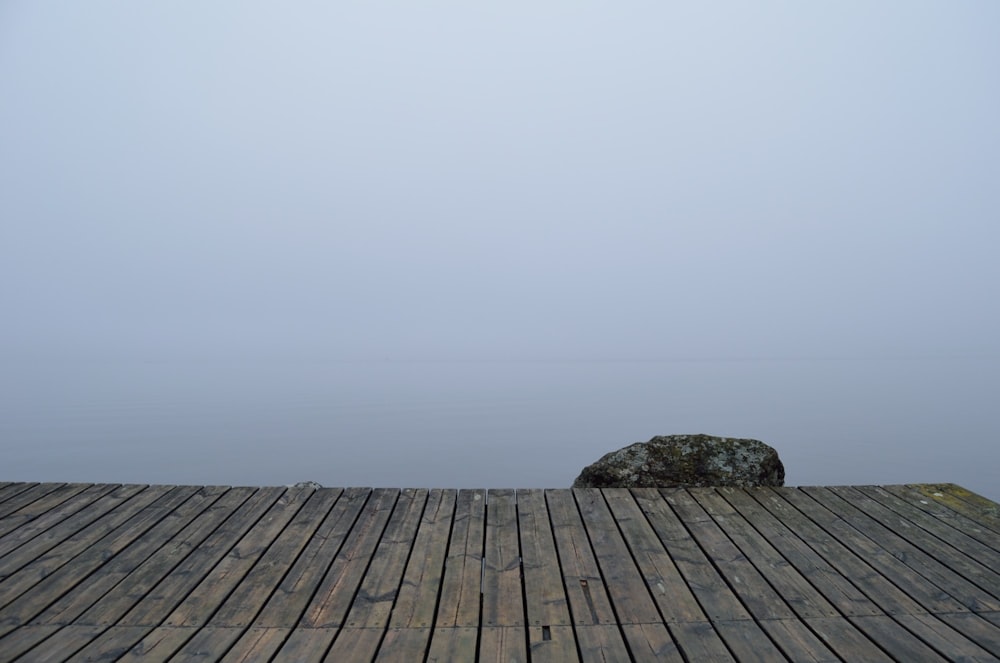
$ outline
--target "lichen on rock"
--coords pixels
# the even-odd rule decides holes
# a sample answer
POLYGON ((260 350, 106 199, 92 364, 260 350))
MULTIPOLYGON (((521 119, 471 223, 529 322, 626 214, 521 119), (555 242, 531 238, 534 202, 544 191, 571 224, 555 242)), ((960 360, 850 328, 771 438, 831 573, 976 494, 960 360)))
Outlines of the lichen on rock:
POLYGON ((646 442, 639 442, 609 453, 584 469, 573 483, 573 488, 596 487, 736 486, 740 487, 763 486, 782 486, 784 482, 784 467, 775 449, 758 440, 694 434, 657 436, 646 442))

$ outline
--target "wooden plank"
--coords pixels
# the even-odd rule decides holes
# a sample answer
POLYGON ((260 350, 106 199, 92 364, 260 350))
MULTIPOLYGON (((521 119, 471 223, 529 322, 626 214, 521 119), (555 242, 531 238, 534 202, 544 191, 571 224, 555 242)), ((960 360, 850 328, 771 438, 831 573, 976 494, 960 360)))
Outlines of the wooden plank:
POLYGON ((491 661, 495 663, 527 663, 526 631, 524 626, 492 626, 484 625, 480 630, 480 640, 478 661, 482 663, 491 661))
MULTIPOLYGON (((473 490, 462 490, 458 494, 452 532, 445 564, 438 610, 435 624, 437 629, 469 627, 478 627, 480 616, 480 597, 485 526, 485 491, 473 490)), ((441 642, 446 643, 452 639, 465 636, 458 633, 453 633, 441 642)), ((439 644, 439 647, 451 645, 439 644)))
POLYGON ((185 661, 198 660, 206 660, 217 661, 221 659, 242 634, 243 629, 239 627, 227 627, 203 626, 181 646, 171 660, 185 661))
POLYGON ((880 491, 891 495, 912 508, 920 510, 958 531, 994 552, 1000 552, 1000 534, 976 521, 951 509, 944 505, 907 486, 880 486, 880 491))
POLYGON ((525 611, 522 590, 516 499, 515 491, 493 489, 488 492, 486 516, 485 546, 482 579, 482 626, 523 626, 525 622, 525 611))
MULTIPOLYGON (((450 663, 460 661, 472 661, 476 660, 479 629, 475 627, 436 627, 433 631, 427 658, 428 663, 450 663)), ((462 496, 460 492, 459 497, 460 506, 462 496)))
POLYGON ((581 663, 623 663, 632 661, 622 633, 618 625, 607 624, 586 624, 575 627, 581 663))
MULTIPOLYGON (((956 568, 951 559, 956 556, 967 555, 989 569, 1000 569, 1000 535, 992 537, 997 544, 997 549, 988 545, 953 526, 957 518, 953 518, 950 522, 937 518, 926 510, 917 508, 913 503, 903 499, 879 486, 858 486, 857 490, 887 509, 891 509, 895 517, 900 519, 893 529, 899 531, 906 528, 906 523, 912 523, 922 530, 939 538, 951 547, 944 550, 951 568, 956 568)), ((878 517, 881 522, 886 523, 890 522, 890 517, 887 513, 884 517, 878 517)), ((921 540, 927 537, 922 534, 921 540)))
POLYGON ((563 578, 572 618, 576 625, 618 624, 616 618, 574 497, 569 489, 546 490, 547 502, 563 578))
MULTIPOLYGON (((867 663, 893 663, 894 659, 888 655, 866 635, 847 619, 839 618, 819 618, 803 620, 811 630, 844 661, 863 661, 867 663)), ((865 616, 861 618, 867 618, 873 616, 865 616)), ((919 660, 917 659, 902 659, 906 660, 919 660)), ((880 618, 885 616, 876 615, 880 618)))
POLYGON ((254 663, 258 661, 270 661, 280 648, 291 632, 291 628, 270 628, 254 627, 245 631, 221 659, 222 663, 254 663))
POLYGON ((811 631, 803 620, 765 620, 760 622, 760 626, 778 646, 789 660, 804 663, 835 663, 841 660, 822 640, 811 631))
POLYGON ((291 631, 287 638, 272 661, 276 663, 319 663, 324 660, 327 651, 339 631, 339 627, 325 628, 300 627, 291 631))
MULTIPOLYGON (((913 634, 947 658, 952 659, 974 661, 987 661, 995 658, 992 654, 969 639, 940 619, 933 615, 925 614, 916 615, 901 615, 895 616, 896 621, 913 634)), ((994 654, 1000 652, 1000 650, 993 650, 994 654)))
MULTIPOLYGON (((171 509, 165 509, 161 519, 94 571, 85 582, 77 585, 54 602, 33 620, 37 623, 67 624, 74 621, 90 608, 109 591, 117 586, 145 561, 219 498, 226 489, 219 487, 202 487, 182 503, 171 509)), ((110 619, 99 620, 106 624, 112 623, 110 619)))
POLYGON ((0 514, 7 513, 2 504, 12 497, 26 490, 30 489, 39 484, 32 482, 4 482, 0 488, 0 514))
POLYGON ((100 538, 118 526, 134 513, 164 495, 169 490, 167 486, 149 487, 136 485, 125 485, 102 497, 84 509, 0 557, 0 602, 8 601, 17 596, 8 581, 26 566, 34 564, 34 571, 27 574, 34 579, 48 574, 86 548, 89 542, 100 538), (39 569, 40 560, 45 560, 44 570, 39 569))
POLYGON ((13 661, 62 628, 57 625, 24 625, 0 637, 0 661, 13 661))
POLYGON ((1000 613, 991 613, 997 616, 993 623, 981 615, 970 613, 958 613, 956 614, 942 614, 936 616, 970 640, 987 650, 996 653, 1000 653, 1000 613))
POLYGON ((714 626, 731 651, 736 660, 743 662, 759 661, 761 663, 769 663, 786 659, 783 654, 757 622, 748 620, 715 622, 714 626))
MULTIPOLYGON (((904 628, 892 617, 887 616, 850 617, 850 621, 874 641, 893 658, 900 661, 918 661, 925 663, 948 660, 904 628)), ((901 615, 893 616, 898 619, 901 615)))
MULTIPOLYGON (((629 648, 632 659, 640 661, 663 661, 679 663, 683 663, 684 659, 677 644, 664 624, 628 624, 622 625, 622 631, 629 648)), ((708 660, 703 658, 698 660, 708 660)))
POLYGON ((798 572, 760 532, 716 492, 710 487, 688 491, 755 568, 800 618, 841 616, 840 614, 804 576, 798 572))
MULTIPOLYGON (((517 490, 518 523, 521 545, 523 580, 527 623, 535 626, 572 625, 568 602, 559 568, 559 560, 545 499, 545 490, 517 490)), ((554 650, 555 646, 543 645, 546 651, 554 650)))
POLYGON ((406 566, 427 499, 427 489, 403 489, 374 555, 351 605, 345 623, 349 628, 379 628, 381 633, 388 625, 392 610, 401 585, 406 566))
MULTIPOLYGON (((278 499, 285 491, 284 487, 258 489, 244 502, 206 539, 193 550, 165 577, 140 599, 117 623, 123 626, 159 626, 182 601, 250 529, 278 499)), ((164 642, 171 641, 171 637, 163 636, 164 642)))
POLYGON ((373 661, 385 632, 384 628, 357 628, 345 627, 340 629, 331 647, 323 660, 329 663, 342 663, 346 661, 373 661))
POLYGON ((734 660, 728 648, 712 624, 708 622, 678 622, 669 625, 671 633, 677 643, 679 649, 687 661, 713 661, 722 662, 734 660))
POLYGON ((703 622, 708 620, 683 577, 649 523, 630 492, 625 489, 605 489, 603 493, 624 540, 642 575, 647 588, 656 603, 665 622, 703 622))
MULTIPOLYGON (((94 488, 89 484, 75 483, 71 484, 54 484, 58 487, 38 498, 31 500, 16 510, 0 517, 0 537, 9 533, 21 527, 63 504, 85 490, 94 488)), ((16 502, 17 498, 11 501, 16 502)))
POLYGON ((702 609, 712 621, 750 619, 750 615, 708 559, 684 525, 656 489, 634 489, 633 495, 651 526, 696 597, 702 609))
MULTIPOLYGON (((390 619, 390 627, 394 629, 425 629, 433 624, 442 580, 457 496, 457 491, 436 489, 430 491, 400 589, 390 619)), ((407 643, 414 636, 407 636, 407 643)), ((429 630, 425 634, 429 639, 429 630)))
POLYGON ((932 536, 918 537, 920 530, 911 525, 905 528, 907 536, 919 541, 921 548, 877 520, 875 516, 885 516, 886 509, 856 491, 848 491, 850 502, 830 489, 808 488, 804 491, 856 529, 938 589, 938 594, 942 590, 971 610, 1000 610, 1000 599, 983 589, 981 585, 988 585, 992 581, 1000 586, 1000 577, 971 560, 963 559, 961 555, 949 554, 951 550, 940 552, 944 545, 932 536), (922 547, 949 558, 955 566, 976 578, 977 582, 973 582, 927 553, 922 547), (864 511, 851 502, 865 506, 864 511), (986 576, 996 576, 996 581, 986 576))
POLYGON ((971 496, 975 494, 952 484, 907 484, 906 487, 919 493, 930 501, 942 505, 963 516, 976 522, 995 533, 1000 534, 1000 514, 996 503, 980 498, 978 500, 971 496), (965 497, 970 497, 971 501, 967 501, 965 497))
POLYGON ((57 524, 69 517, 89 506, 118 487, 113 484, 96 484, 89 487, 58 506, 38 515, 19 527, 0 538, 0 559, 20 546, 52 529, 57 524))
POLYGON ((397 489, 375 489, 368 503, 356 522, 342 548, 333 562, 306 610, 299 623, 299 627, 318 628, 338 627, 343 624, 356 591, 361 583, 391 515, 399 494, 397 489))
MULTIPOLYGON (((375 659, 376 661, 408 663, 412 661, 423 661, 428 648, 431 630, 428 626, 423 628, 390 628, 386 633, 375 659)), ((432 499, 435 492, 439 493, 443 491, 436 490, 431 492, 432 499)))
POLYGON ((75 623, 111 625, 116 623, 159 583, 189 554, 194 550, 236 509, 255 491, 251 488, 236 488, 227 490, 213 503, 175 536, 134 569, 113 588, 93 603, 83 614, 76 618, 75 623))
POLYGON ((294 627, 304 613, 308 604, 337 555, 371 494, 371 490, 367 488, 348 488, 343 493, 268 601, 254 623, 257 627, 294 627))
POLYGON ((27 565, 0 584, 0 591, 17 597, 0 610, 0 634, 32 619, 60 597, 83 581, 94 571, 125 548, 191 495, 197 489, 193 487, 179 487, 162 492, 153 490, 144 499, 131 501, 130 508, 118 510, 113 517, 103 518, 100 526, 87 528, 83 535, 75 537, 52 550, 47 556, 27 565), (149 498, 157 496, 157 500, 149 502, 149 498), (117 523, 113 530, 106 530, 117 523))
POLYGON ((600 568, 606 590, 611 599, 618 622, 623 624, 661 623, 662 618, 650 594, 649 590, 622 537, 600 490, 596 489, 574 489, 574 493, 598 564, 600 568))
POLYGON ((149 633, 151 627, 110 627, 105 630, 88 644, 74 655, 73 660, 84 661, 111 660, 117 660, 126 654, 149 633))
POLYGON ((24 659, 33 663, 60 662, 71 658, 74 654, 96 638, 104 631, 105 627, 86 625, 65 625, 22 655, 24 659))
POLYGON ((201 629, 198 627, 159 627, 152 630, 130 649, 117 659, 117 663, 143 663, 149 661, 166 661, 201 629))
POLYGON ((309 488, 293 488, 285 491, 261 519, 242 536, 238 541, 171 613, 163 623, 167 626, 204 626, 229 595, 235 589, 280 533, 302 507, 314 491, 309 488))
POLYGON ((0 518, 6 518, 36 501, 43 498, 51 493, 65 489, 68 484, 56 483, 39 483, 32 484, 22 491, 0 504, 0 518))
POLYGON ((208 622, 210 626, 247 627, 252 623, 331 509, 341 493, 342 489, 319 489, 305 496, 305 502, 288 524, 277 536, 208 622))
POLYGON ((694 499, 689 491, 681 489, 663 489, 661 493, 712 562, 724 577, 750 613, 757 619, 789 619, 795 617, 795 613, 719 526, 694 499))
POLYGON ((534 663, 572 663, 580 661, 573 627, 569 625, 555 625, 551 626, 529 626, 528 631, 528 643, 530 659, 534 663))
POLYGON ((877 604, 888 614, 912 613, 928 611, 937 612, 967 611, 967 608, 896 558, 887 550, 863 534, 800 489, 781 490, 781 497, 816 523, 822 531, 818 538, 808 541, 826 544, 828 550, 830 538, 836 540, 836 553, 826 559, 835 567, 860 556, 871 570, 855 569, 844 574, 853 581, 877 604))

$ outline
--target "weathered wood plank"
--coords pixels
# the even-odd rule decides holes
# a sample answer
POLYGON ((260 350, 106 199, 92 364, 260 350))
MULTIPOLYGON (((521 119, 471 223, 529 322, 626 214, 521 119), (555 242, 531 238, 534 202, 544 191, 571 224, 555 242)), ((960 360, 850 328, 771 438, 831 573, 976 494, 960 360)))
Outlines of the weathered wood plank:
POLYGON ((1000 656, 1000 613, 985 613, 981 615, 973 613, 939 614, 937 617, 962 634, 988 651, 1000 656), (983 617, 990 614, 996 615, 993 622, 983 617))
MULTIPOLYGON (((480 597, 485 528, 485 491, 461 490, 458 495, 452 532, 445 564, 438 612, 435 625, 437 629, 449 629, 465 627, 478 627, 480 622, 480 597)), ((462 634, 452 632, 438 647, 451 647, 447 643, 462 634)))
POLYGON ((523 626, 525 622, 525 610, 522 595, 522 586, 520 566, 520 554, 515 491, 493 489, 488 492, 486 519, 485 544, 482 580, 482 626, 523 626))
POLYGON ((399 592, 406 566, 427 499, 427 491, 423 489, 403 489, 369 566, 347 614, 345 625, 353 629, 374 628, 385 629, 388 625, 395 601, 399 592))
POLYGON ((39 484, 32 482, 4 482, 0 488, 0 515, 8 511, 3 507, 3 503, 14 496, 32 488, 39 484))
POLYGON ((669 625, 671 633, 677 643, 679 649, 688 661, 709 661, 722 662, 734 660, 728 648, 712 624, 708 622, 677 622, 669 625))
POLYGON ((719 574, 681 521, 657 489, 637 489, 632 491, 637 502, 657 536, 668 551, 674 563, 688 584, 703 610, 711 621, 750 619, 750 615, 737 597, 719 574))
POLYGON ((908 486, 880 486, 879 490, 894 497, 911 508, 918 509, 980 544, 989 550, 991 555, 1000 552, 1000 534, 974 520, 943 505, 908 486))
POLYGON ((661 623, 662 618, 643 577, 634 562, 600 490, 596 489, 573 489, 594 551, 619 624, 661 623))
MULTIPOLYGON (((176 567, 137 602, 117 623, 123 626, 159 626, 184 599, 216 566, 233 547, 275 503, 286 489, 274 487, 258 489, 245 501, 206 539, 187 555, 176 567)), ((172 641, 172 637, 162 636, 164 642, 172 641)))
POLYGON ((334 639, 339 631, 339 627, 325 628, 300 627, 291 631, 272 661, 276 663, 320 663, 324 658, 334 639))
POLYGON ((765 620, 760 622, 760 626, 790 661, 806 663, 835 663, 842 660, 823 643, 821 639, 810 630, 804 621, 796 620, 765 620))
POLYGON ((342 663, 346 661, 373 661, 385 632, 384 628, 359 628, 345 627, 340 629, 332 645, 324 659, 328 663, 342 663))
MULTIPOLYGON (((659 661, 683 663, 684 659, 667 626, 661 623, 652 623, 648 624, 625 624, 621 626, 622 631, 630 650, 631 657, 637 661, 659 661)), ((705 658, 692 660, 710 660, 705 658)))
POLYGON ((67 484, 55 483, 42 483, 31 485, 24 490, 6 500, 0 504, 0 519, 6 518, 12 515, 31 504, 49 495, 66 489, 67 484))
POLYGON ((200 627, 159 627, 152 630, 131 648, 118 658, 117 662, 136 663, 141 663, 149 661, 167 661, 179 649, 200 630, 200 627))
POLYGON ((61 662, 70 659, 74 654, 96 638, 104 631, 106 627, 87 625, 69 625, 62 627, 22 655, 24 660, 34 663, 61 662))
POLYGON ((702 622, 708 620, 683 577, 649 523, 630 492, 624 489, 606 489, 603 493, 624 540, 638 567, 648 590, 656 603, 665 622, 702 622))
MULTIPOLYGON (((844 661, 861 661, 875 663, 893 663, 894 659, 889 656, 866 635, 847 619, 837 618, 818 618, 804 620, 811 630, 844 661)), ((885 617, 883 615, 861 617, 863 618, 874 617, 885 617)), ((915 661, 919 659, 903 659, 915 661)))
MULTIPOLYGON (((44 515, 51 510, 55 509, 86 490, 93 492, 94 486, 90 484, 73 483, 60 485, 37 499, 30 500, 19 508, 0 517, 0 537, 9 533, 44 515)), ((17 498, 11 501, 17 502, 17 498)))
POLYGON ((237 587, 257 561, 265 552, 278 535, 302 507, 313 491, 307 488, 295 488, 286 490, 262 518, 242 536, 228 552, 170 614, 163 624, 167 626, 204 626, 232 591, 237 587))
POLYGON ((64 594, 86 579, 94 571, 129 545, 189 497, 198 488, 192 487, 179 487, 162 492, 153 490, 145 499, 132 500, 127 509, 120 509, 113 517, 102 519, 100 526, 87 528, 83 536, 76 537, 52 550, 49 554, 24 567, 0 584, 0 595, 18 596, 0 610, 0 634, 32 619, 64 594))
POLYGON ((581 663, 623 663, 632 661, 622 633, 618 625, 606 624, 575 625, 575 629, 580 656, 581 663))
MULTIPOLYGON (((407 663, 411 661, 423 661, 428 647, 431 634, 431 627, 421 628, 390 628, 386 633, 375 659, 377 661, 407 663)), ((432 491, 432 498, 434 492, 440 493, 440 491, 432 491)))
POLYGON ((796 570, 762 534, 713 489, 701 489, 691 489, 689 493, 730 539, 756 569, 800 618, 840 616, 838 612, 806 578, 796 570))
MULTIPOLYGON (((543 490, 517 490, 518 522, 521 544, 522 565, 527 623, 535 626, 572 625, 568 601, 563 584, 556 547, 543 490)), ((545 651, 553 651, 555 646, 544 646, 545 651)))
MULTIPOLYGON (((394 629, 426 629, 433 624, 444 571, 444 566, 455 508, 457 491, 436 489, 430 491, 399 592, 390 619, 390 627, 394 629)), ((426 635, 429 639, 429 630, 426 635)))
POLYGON ((253 488, 237 488, 228 490, 175 536, 134 569, 113 588, 93 603, 83 614, 76 618, 75 623, 107 625, 115 624, 159 583, 163 581, 184 558, 198 548, 203 541, 253 493, 253 488))
POLYGON ((239 627, 225 627, 203 626, 178 649, 171 660, 182 661, 202 660, 217 661, 221 659, 242 634, 243 629, 239 627))
POLYGON ((896 621, 905 628, 947 658, 972 661, 987 661, 995 658, 994 654, 1000 653, 1000 650, 993 650, 993 654, 979 646, 946 623, 933 615, 925 614, 916 615, 901 615, 895 616, 896 621))
MULTIPOLYGON (((901 661, 917 661, 929 663, 948 660, 904 628, 891 616, 868 616, 864 617, 853 617, 849 620, 895 659, 901 661)), ((894 615, 896 619, 902 615, 894 615)))
POLYGON ((218 627, 246 627, 251 624, 277 587, 341 494, 341 489, 320 489, 305 497, 305 503, 286 526, 277 535, 247 574, 233 590, 225 601, 212 616, 207 624, 218 627))
POLYGON ((572 625, 555 625, 553 626, 529 626, 528 631, 530 659, 534 663, 572 663, 580 661, 574 631, 572 625))
MULTIPOLYGON (((92 504, 120 486, 112 484, 96 484, 77 494, 70 499, 21 525, 0 538, 0 560, 7 554, 38 536, 43 536, 61 522, 92 504)), ((18 515, 14 514, 12 518, 18 515)))
POLYGON ((294 627, 303 615, 310 601, 338 554, 371 494, 371 490, 367 488, 347 488, 340 497, 292 567, 280 583, 253 624, 259 627, 294 627))
MULTIPOLYGON (((825 554, 826 559, 835 567, 845 568, 844 575, 850 579, 887 613, 898 614, 930 611, 935 612, 967 611, 966 607, 897 559, 890 552, 867 537, 801 490, 781 490, 781 499, 808 517, 822 530, 816 534, 810 526, 801 525, 803 532, 808 532, 810 545, 814 543, 825 552, 832 550, 832 554, 825 554), (864 566, 858 566, 854 561, 862 559, 864 566)), ((769 501, 764 504, 773 509, 772 513, 782 513, 776 502, 769 501)))
POLYGON ((661 493, 712 562, 724 577, 750 613, 757 619, 789 619, 795 617, 795 613, 733 542, 686 490, 663 489, 661 493))
POLYGON ((930 501, 940 504, 974 521, 1000 535, 1000 514, 997 504, 978 496, 972 497, 974 494, 953 484, 909 484, 905 486, 921 494, 930 501))
POLYGON ((427 659, 428 663, 448 663, 460 661, 476 661, 477 649, 477 642, 479 631, 478 627, 436 627, 433 631, 427 659))
POLYGON ((757 622, 748 620, 722 621, 714 623, 716 629, 729 648, 736 660, 742 663, 756 661, 763 663, 769 663, 785 660, 785 656, 769 637, 757 622))
POLYGON ((62 628, 62 626, 54 625, 24 625, 0 637, 0 661, 13 661, 62 628))
MULTIPOLYGON (((163 517, 136 539, 94 571, 85 581, 64 594, 34 619, 36 623, 66 624, 76 620, 108 592, 116 587, 138 567, 219 498, 226 489, 218 487, 205 487, 198 490, 185 501, 174 508, 164 511, 163 517)), ((101 623, 108 624, 110 620, 104 619, 101 623)))
POLYGON ((72 660, 81 661, 117 660, 126 654, 151 631, 151 627, 110 627, 105 630, 74 655, 72 660))
MULTIPOLYGON (((1000 568, 1000 552, 959 531, 950 525, 907 503, 877 486, 835 487, 832 491, 896 534, 905 539, 949 568, 988 590, 993 587, 1000 587, 1000 574, 995 571, 1000 568)), ((995 597, 1000 594, 999 590, 989 592, 995 597)))
POLYGON ((572 618, 576 625, 616 624, 617 620, 605 587, 574 497, 569 489, 546 490, 547 502, 562 573, 572 618))
POLYGON ((491 626, 485 625, 480 629, 479 662, 509 663, 527 663, 526 631, 524 626, 491 626))
MULTIPOLYGON (((940 563, 932 556, 877 520, 875 516, 885 516, 885 509, 857 491, 849 492, 851 500, 865 507, 864 511, 836 493, 833 489, 808 488, 804 491, 857 530, 881 547, 893 557, 938 589, 938 594, 942 590, 966 607, 974 611, 991 610, 1000 610, 1000 599, 984 590, 980 585, 989 583, 992 578, 980 579, 987 575, 996 576, 992 572, 971 560, 962 559, 960 555, 953 555, 953 564, 979 580, 980 584, 971 582, 959 573, 940 563)), ((920 530, 912 525, 905 529, 907 535, 916 539, 929 550, 939 552, 943 545, 932 536, 917 537, 920 530)))
POLYGON ((82 551, 93 541, 99 539, 123 523, 134 513, 166 494, 169 489, 164 486, 149 488, 145 486, 128 485, 121 487, 102 497, 88 507, 75 514, 0 557, 0 602, 9 601, 18 595, 9 583, 25 567, 31 565, 32 569, 26 573, 32 579, 45 576, 82 551))
POLYGON ((400 491, 395 489, 375 489, 373 493, 312 599, 299 623, 299 627, 318 628, 329 628, 341 626, 351 606, 355 593, 362 581, 395 506, 400 491))
POLYGON ((244 632, 226 653, 222 659, 222 663, 255 663, 259 661, 270 661, 280 648, 291 632, 292 628, 275 628, 253 627, 244 632))

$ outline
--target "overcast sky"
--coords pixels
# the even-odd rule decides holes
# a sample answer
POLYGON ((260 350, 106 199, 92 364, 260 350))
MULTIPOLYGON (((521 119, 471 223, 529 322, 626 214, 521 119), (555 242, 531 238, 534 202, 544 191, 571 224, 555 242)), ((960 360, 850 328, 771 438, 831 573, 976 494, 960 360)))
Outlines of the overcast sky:
POLYGON ((1000 4, 992 0, 844 2, 302 2, 147 2, 4 0, 0 16, 0 354, 11 357, 593 358, 693 358, 992 355, 998 352, 1000 261, 1000 4))

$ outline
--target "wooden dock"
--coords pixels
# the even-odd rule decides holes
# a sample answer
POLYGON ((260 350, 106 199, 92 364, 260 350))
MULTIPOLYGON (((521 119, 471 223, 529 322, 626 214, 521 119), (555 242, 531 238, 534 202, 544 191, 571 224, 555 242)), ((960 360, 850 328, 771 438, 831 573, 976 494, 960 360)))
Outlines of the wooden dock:
POLYGON ((1000 506, 952 484, 761 489, 447 490, 0 483, 0 661, 178 660, 269 661, 780 661, 997 661, 1000 654, 1000 506))

